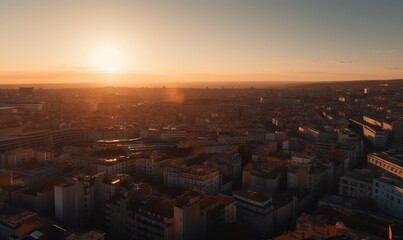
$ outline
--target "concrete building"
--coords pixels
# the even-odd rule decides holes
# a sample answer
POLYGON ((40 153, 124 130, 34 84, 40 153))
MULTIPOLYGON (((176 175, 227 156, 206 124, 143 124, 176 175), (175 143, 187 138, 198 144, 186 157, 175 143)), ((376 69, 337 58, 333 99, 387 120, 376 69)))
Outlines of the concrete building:
POLYGON ((174 209, 174 216, 175 226, 174 224, 175 232, 175 240, 197 240, 202 239, 201 225, 200 206, 200 202, 203 196, 198 192, 193 191, 184 194, 176 199, 176 203, 174 209))
POLYGON ((372 194, 374 199, 378 204, 382 210, 390 215, 403 220, 403 184, 400 180, 389 178, 383 177, 381 178, 374 179, 373 186, 373 190, 372 194))
POLYGON ((203 239, 209 239, 213 237, 224 227, 228 224, 236 221, 236 209, 233 197, 222 195, 208 195, 203 198, 200 202, 200 206, 201 230, 201 234, 203 239))
POLYGON ((142 239, 165 240, 175 240, 174 208, 175 202, 176 201, 167 199, 161 198, 160 199, 152 200, 138 206, 137 210, 135 213, 135 227, 136 225, 135 239, 142 239))
POLYGON ((186 130, 181 130, 173 128, 164 128, 160 130, 160 140, 163 141, 177 141, 181 140, 186 139, 187 135, 187 134, 186 130))
POLYGON ((288 188, 302 188, 309 189, 313 193, 317 194, 323 192, 328 187, 333 186, 334 176, 334 167, 333 163, 329 162, 327 163, 315 161, 309 157, 293 156, 291 162, 289 166, 289 170, 287 174, 287 184, 288 188))
POLYGON ((363 128, 363 134, 366 139, 371 143, 373 147, 377 148, 381 148, 385 147, 388 143, 388 133, 376 127, 368 126, 369 125, 364 125, 363 128))
POLYGON ((108 177, 106 177, 102 182, 100 186, 100 206, 101 212, 104 212, 105 206, 106 201, 107 201, 115 197, 120 195, 121 192, 128 191, 132 186, 134 184, 133 179, 130 175, 126 174, 118 174, 108 177))
POLYGON ((21 180, 26 184, 32 185, 33 184, 45 184, 61 177, 65 174, 62 167, 60 167, 53 165, 39 165, 38 167, 28 168, 21 168, 15 169, 12 171, 21 175, 21 180))
POLYGON ((151 187, 147 184, 137 184, 132 188, 126 191, 122 192, 117 196, 110 199, 105 202, 105 223, 107 227, 107 232, 109 236, 113 239, 137 239, 136 218, 136 212, 138 211, 138 207, 143 203, 147 203, 149 200, 153 199, 151 195, 152 191, 151 187))
POLYGON ((174 211, 175 239, 185 240, 202 239, 208 239, 216 234, 218 230, 227 224, 235 221, 236 211, 234 201, 231 197, 223 195, 208 195, 206 196, 202 193, 195 191, 191 191, 179 196, 176 200, 174 211))
POLYGON ((209 167, 205 165, 194 165, 189 167, 185 166, 177 166, 171 165, 164 168, 163 173, 163 184, 170 187, 174 187, 182 189, 192 190, 194 189, 203 191, 209 194, 216 194, 220 192, 220 183, 221 179, 219 171, 217 169, 209 167))
POLYGON ((390 131, 391 138, 390 138, 392 142, 397 143, 402 143, 403 141, 403 119, 401 118, 399 118, 399 119, 383 121, 382 126, 385 131, 390 131))
POLYGON ((34 211, 40 213, 49 214, 53 214, 55 209, 54 184, 57 182, 51 182, 41 186, 35 187, 31 187, 23 191, 20 196, 21 200, 21 205, 26 209, 34 211))
POLYGON ((240 154, 236 153, 231 153, 229 154, 218 154, 212 157, 205 162, 205 164, 211 165, 213 167, 217 169, 218 169, 221 174, 222 175, 227 177, 233 181, 237 181, 241 179, 242 173, 242 160, 240 154))
POLYGON ((4 153, 0 154, 0 166, 7 168, 12 168, 19 167, 24 164, 31 162, 34 160, 39 162, 46 161, 53 159, 53 155, 52 152, 43 150, 35 150, 31 148, 16 148, 18 149, 11 150, 4 153))
POLYGON ((268 239, 271 235, 273 231, 273 213, 274 207, 272 195, 267 193, 263 193, 243 191, 234 191, 233 196, 235 200, 237 220, 238 221, 245 225, 248 230, 255 236, 255 239, 268 239))
POLYGON ((402 142, 403 140, 403 119, 399 118, 393 119, 387 118, 389 119, 376 118, 368 116, 363 116, 363 120, 368 123, 372 125, 376 126, 389 133, 390 140, 393 142, 402 142))
POLYGON ((358 198, 367 196, 372 197, 373 179, 377 176, 373 172, 367 169, 354 169, 341 178, 339 182, 339 194, 345 196, 349 197, 358 198))
POLYGON ((243 171, 243 189, 248 189, 252 191, 263 192, 270 192, 272 193, 280 190, 281 184, 286 175, 282 168, 276 164, 264 161, 258 162, 253 162, 246 165, 243 171))
POLYGON ((147 185, 142 184, 107 201, 106 200, 105 215, 109 236, 116 239, 207 239, 214 236, 221 228, 228 224, 236 221, 236 210, 233 198, 229 196, 221 195, 206 195, 200 191, 189 191, 173 199, 163 196, 158 196, 152 195, 152 189, 147 185))
POLYGON ((403 179, 403 159, 402 159, 398 156, 394 156, 387 154, 389 153, 381 152, 374 152, 376 153, 372 153, 368 154, 368 166, 371 168, 379 169, 384 172, 398 178, 403 179))
POLYGON ((348 158, 348 164, 344 165, 349 169, 350 170, 357 166, 360 162, 361 157, 362 153, 360 144, 357 142, 351 142, 349 143, 342 143, 337 145, 337 150, 341 151, 341 152, 345 153, 348 158))
POLYGON ((135 159, 135 175, 139 177, 144 177, 151 180, 152 181, 158 183, 162 183, 163 177, 163 168, 170 163, 171 159, 168 156, 162 155, 157 152, 153 152, 147 156, 135 159))
POLYGON ((64 146, 72 144, 78 144, 84 142, 85 138, 84 130, 80 128, 59 128, 61 129, 49 130, 44 130, 27 132, 23 132, 17 135, 8 137, 4 137, 0 138, 0 152, 2 152, 18 148, 22 148, 41 147, 49 148, 53 150, 60 150, 64 146))
POLYGON ((133 158, 127 157, 116 157, 118 158, 100 159, 94 160, 91 164, 91 172, 94 173, 98 173, 105 172, 107 177, 108 176, 112 176, 114 175, 123 173, 128 174, 133 173, 135 169, 135 163, 133 158))
POLYGON ((101 183, 105 177, 105 173, 101 173, 91 176, 78 176, 72 179, 66 180, 65 183, 54 186, 55 208, 55 214, 56 220, 65 224, 73 226, 78 226, 82 225, 89 220, 95 210, 99 208, 100 188, 101 183))
POLYGON ((23 239, 33 239, 31 233, 32 233, 43 228, 45 224, 36 213, 28 211, 20 211, 17 213, 10 214, 2 213, 0 216, 1 221, 0 222, 0 239, 16 240, 23 239))

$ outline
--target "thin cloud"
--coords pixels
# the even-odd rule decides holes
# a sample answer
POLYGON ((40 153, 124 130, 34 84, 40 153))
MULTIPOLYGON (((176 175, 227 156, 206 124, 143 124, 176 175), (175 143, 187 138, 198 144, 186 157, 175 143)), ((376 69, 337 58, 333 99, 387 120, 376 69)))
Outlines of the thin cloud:
POLYGON ((350 64, 355 63, 358 61, 350 60, 336 60, 332 61, 332 63, 337 64, 350 64))
POLYGON ((396 52, 396 50, 392 49, 388 49, 390 50, 374 50, 373 49, 372 54, 391 54, 396 52))
POLYGON ((392 70, 402 70, 403 68, 399 67, 388 67, 385 69, 392 70))

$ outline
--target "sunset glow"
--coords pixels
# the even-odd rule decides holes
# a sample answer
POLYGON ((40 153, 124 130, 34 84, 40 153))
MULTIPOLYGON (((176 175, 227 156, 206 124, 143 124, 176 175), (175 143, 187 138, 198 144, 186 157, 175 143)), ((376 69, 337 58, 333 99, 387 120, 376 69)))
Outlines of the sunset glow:
POLYGON ((403 35, 401 24, 403 20, 403 1, 397 0, 379 1, 375 0, 359 1, 344 0, 336 1, 271 1, 245 1, 231 0, 209 1, 185 1, 181 0, 165 1, 129 1, 125 0, 109 1, 102 0, 70 1, 39 0, 35 1, 0 1, 0 83, 22 83, 75 82, 82 81, 94 83, 105 82, 101 79, 123 74, 126 76, 113 82, 126 84, 154 82, 247 81, 331 81, 375 79, 400 79, 403 75, 403 35))
POLYGON ((122 73, 124 71, 125 59, 122 52, 117 48, 112 46, 105 46, 99 48, 95 50, 92 56, 92 63, 95 69, 98 71, 110 74, 122 73))

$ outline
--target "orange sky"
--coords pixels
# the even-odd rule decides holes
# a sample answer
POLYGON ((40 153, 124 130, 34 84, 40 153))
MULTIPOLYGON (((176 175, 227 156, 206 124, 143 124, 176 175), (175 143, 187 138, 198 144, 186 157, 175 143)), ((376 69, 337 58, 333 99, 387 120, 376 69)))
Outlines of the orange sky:
POLYGON ((104 0, 72 1, 37 0, 33 1, 0 1, 0 83, 58 83, 63 82, 126 83, 130 84, 154 82, 187 81, 311 81, 373 79, 394 79, 403 77, 403 29, 400 25, 403 21, 403 1, 391 0, 379 1, 375 0, 303 1, 240 0, 200 1, 174 0, 170 1, 104 0))

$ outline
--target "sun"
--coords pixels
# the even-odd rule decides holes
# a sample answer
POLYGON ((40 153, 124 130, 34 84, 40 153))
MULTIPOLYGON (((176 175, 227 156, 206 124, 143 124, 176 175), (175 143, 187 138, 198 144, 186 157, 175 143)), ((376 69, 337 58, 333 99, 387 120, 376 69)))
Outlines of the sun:
POLYGON ((124 70, 125 61, 124 56, 122 52, 119 48, 112 46, 105 46, 97 48, 93 53, 92 58, 92 63, 94 68, 98 71, 111 74, 122 73, 124 70))

